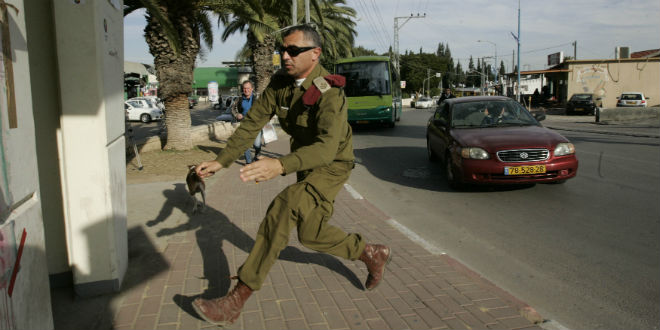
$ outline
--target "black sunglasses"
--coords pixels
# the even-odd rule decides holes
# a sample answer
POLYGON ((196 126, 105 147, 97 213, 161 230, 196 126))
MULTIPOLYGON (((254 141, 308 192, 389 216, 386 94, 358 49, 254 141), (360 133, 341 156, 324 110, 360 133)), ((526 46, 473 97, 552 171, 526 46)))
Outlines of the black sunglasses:
POLYGON ((295 57, 302 53, 315 48, 318 48, 314 46, 310 47, 305 47, 289 46, 285 47, 281 46, 279 48, 280 55, 284 55, 284 52, 287 52, 291 57, 295 57))

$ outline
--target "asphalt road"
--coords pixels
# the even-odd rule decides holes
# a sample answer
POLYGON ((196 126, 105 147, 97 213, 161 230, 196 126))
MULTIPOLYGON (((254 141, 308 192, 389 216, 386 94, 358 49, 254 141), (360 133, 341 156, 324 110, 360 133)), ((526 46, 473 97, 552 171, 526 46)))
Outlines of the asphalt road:
POLYGON ((425 124, 431 113, 427 110, 406 111, 396 128, 358 127, 354 129, 354 148, 359 163, 348 182, 364 197, 439 250, 448 253, 496 284, 537 309, 549 322, 548 327, 562 326, 574 329, 658 329, 660 322, 660 246, 658 238, 660 226, 660 166, 659 139, 567 131, 559 131, 576 145, 580 165, 577 177, 563 184, 544 184, 520 187, 477 188, 456 192, 449 189, 440 165, 428 163, 425 148, 425 124))

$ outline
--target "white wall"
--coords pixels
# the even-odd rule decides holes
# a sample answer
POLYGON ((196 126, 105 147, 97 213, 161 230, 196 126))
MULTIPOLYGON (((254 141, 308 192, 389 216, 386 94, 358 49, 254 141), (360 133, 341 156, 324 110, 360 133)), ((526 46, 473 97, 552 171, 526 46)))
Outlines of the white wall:
POLYGON ((0 176, 0 257, 0 316, 3 328, 16 329, 52 329, 53 325, 45 250, 39 179, 37 172, 37 160, 29 65, 23 1, 19 0, 11 2, 19 11, 7 7, 8 17, 6 29, 0 38, 6 38, 2 44, 3 63, 11 65, 11 70, 4 64, 0 70, 0 83, 4 86, 11 86, 0 91, 0 162, 2 172, 0 176), (15 99, 16 127, 12 128, 8 121, 10 108, 8 102, 13 93, 15 99), (15 280, 12 288, 11 275, 15 273, 15 280))

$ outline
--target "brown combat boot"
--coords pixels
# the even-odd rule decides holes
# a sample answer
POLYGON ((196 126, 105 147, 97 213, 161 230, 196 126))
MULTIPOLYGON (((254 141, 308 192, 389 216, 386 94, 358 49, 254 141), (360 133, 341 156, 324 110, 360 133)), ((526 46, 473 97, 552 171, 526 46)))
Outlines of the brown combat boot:
POLYGON ((391 249, 385 245, 375 244, 366 244, 365 248, 359 258, 362 261, 366 264, 369 274, 364 287, 368 290, 372 290, 378 286, 384 275, 385 266, 390 262, 392 256, 391 249))
POLYGON ((236 285, 225 297, 207 300, 200 297, 193 301, 192 306, 199 316, 208 322, 220 326, 225 326, 230 325, 236 321, 240 315, 243 306, 252 293, 254 291, 242 282, 240 280, 236 285))

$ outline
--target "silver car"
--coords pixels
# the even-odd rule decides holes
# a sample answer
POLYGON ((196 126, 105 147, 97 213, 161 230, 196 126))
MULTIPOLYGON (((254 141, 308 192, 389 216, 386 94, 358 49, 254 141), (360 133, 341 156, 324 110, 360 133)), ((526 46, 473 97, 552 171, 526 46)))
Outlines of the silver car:
POLYGON ((616 98, 618 99, 616 106, 619 107, 647 107, 647 103, 646 101, 650 97, 645 97, 643 93, 639 92, 623 92, 621 96, 616 98))

